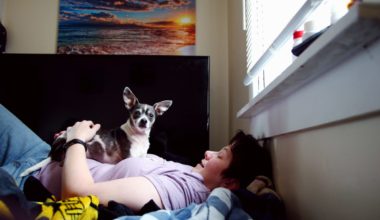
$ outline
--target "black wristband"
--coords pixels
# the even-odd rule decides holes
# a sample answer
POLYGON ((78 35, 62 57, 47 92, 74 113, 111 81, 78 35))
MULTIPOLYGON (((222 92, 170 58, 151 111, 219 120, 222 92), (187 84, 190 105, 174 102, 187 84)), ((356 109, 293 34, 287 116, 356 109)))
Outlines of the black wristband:
POLYGON ((63 149, 66 151, 69 147, 75 144, 80 144, 84 146, 86 152, 87 150, 87 144, 83 141, 79 139, 73 139, 67 142, 63 145, 63 149))

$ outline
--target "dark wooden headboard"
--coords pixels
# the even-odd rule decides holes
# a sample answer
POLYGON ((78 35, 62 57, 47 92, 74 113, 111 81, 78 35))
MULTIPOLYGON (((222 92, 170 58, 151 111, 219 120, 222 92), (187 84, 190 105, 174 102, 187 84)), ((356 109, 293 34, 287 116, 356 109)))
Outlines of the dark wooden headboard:
POLYGON ((125 86, 129 86, 142 103, 153 103, 167 99, 173 100, 173 104, 169 110, 157 120, 151 134, 151 145, 150 152, 155 153, 167 158, 195 165, 209 147, 209 56, 153 56, 131 55, 69 55, 47 54, 1 54, 0 59, 1 76, 0 95, 0 102, 14 113, 42 138, 50 144, 54 133, 65 128, 78 120, 86 119, 101 123, 103 127, 108 128, 119 126, 125 121, 128 115, 123 102, 122 93, 125 86))

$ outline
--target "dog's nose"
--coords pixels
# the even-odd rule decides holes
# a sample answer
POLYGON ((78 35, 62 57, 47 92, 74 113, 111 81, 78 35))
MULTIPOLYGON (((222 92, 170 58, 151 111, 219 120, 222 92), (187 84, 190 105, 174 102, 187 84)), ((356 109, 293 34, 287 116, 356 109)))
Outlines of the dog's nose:
POLYGON ((147 123, 147 120, 145 119, 141 119, 139 124, 141 125, 139 126, 144 126, 145 127, 147 123))

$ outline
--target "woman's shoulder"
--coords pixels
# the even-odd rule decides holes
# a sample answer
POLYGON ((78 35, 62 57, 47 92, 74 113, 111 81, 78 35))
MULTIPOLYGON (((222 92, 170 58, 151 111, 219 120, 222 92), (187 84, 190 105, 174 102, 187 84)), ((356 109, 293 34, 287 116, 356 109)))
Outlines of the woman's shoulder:
POLYGON ((157 155, 153 154, 147 154, 146 157, 147 158, 151 160, 161 162, 159 161, 163 162, 165 162, 167 161, 163 158, 157 155))

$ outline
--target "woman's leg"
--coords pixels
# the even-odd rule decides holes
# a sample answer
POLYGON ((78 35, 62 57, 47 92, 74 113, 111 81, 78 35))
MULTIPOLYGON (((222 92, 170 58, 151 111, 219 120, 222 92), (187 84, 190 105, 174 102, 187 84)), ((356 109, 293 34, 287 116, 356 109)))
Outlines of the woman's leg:
POLYGON ((46 158, 48 155, 50 150, 50 146, 42 140, 22 122, 2 105, 0 103, 0 167, 13 176, 17 184, 22 188, 27 177, 21 178, 20 175, 24 170, 46 158))

